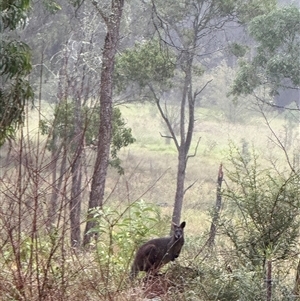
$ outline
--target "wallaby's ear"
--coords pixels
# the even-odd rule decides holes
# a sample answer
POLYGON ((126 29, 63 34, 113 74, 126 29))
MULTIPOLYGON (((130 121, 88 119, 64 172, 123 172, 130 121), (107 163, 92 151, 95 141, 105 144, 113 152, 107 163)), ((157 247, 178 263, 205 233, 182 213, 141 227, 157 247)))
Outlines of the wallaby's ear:
POLYGON ((180 225, 181 228, 183 229, 185 227, 186 223, 184 220, 180 225))

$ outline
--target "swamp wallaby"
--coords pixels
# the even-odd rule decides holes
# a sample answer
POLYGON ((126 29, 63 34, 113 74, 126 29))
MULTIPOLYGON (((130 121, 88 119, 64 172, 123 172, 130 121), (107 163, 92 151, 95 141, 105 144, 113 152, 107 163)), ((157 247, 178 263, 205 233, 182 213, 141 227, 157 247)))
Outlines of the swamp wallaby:
POLYGON ((184 232, 183 230, 186 224, 184 221, 179 226, 173 223, 173 235, 169 237, 159 238, 153 239, 147 242, 140 247, 137 252, 132 266, 130 275, 132 279, 136 277, 139 271, 144 271, 155 274, 162 266, 171 261, 173 261, 179 256, 182 247, 184 243, 184 232))

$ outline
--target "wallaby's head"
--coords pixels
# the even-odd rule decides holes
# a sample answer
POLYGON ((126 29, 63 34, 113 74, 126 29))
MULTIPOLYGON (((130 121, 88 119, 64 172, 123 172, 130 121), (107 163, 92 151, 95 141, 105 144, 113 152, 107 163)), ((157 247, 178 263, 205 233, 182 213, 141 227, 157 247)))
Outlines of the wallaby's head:
POLYGON ((186 223, 184 220, 179 226, 174 223, 173 224, 173 228, 174 238, 177 240, 183 237, 184 231, 183 233, 184 226, 185 228, 186 223))

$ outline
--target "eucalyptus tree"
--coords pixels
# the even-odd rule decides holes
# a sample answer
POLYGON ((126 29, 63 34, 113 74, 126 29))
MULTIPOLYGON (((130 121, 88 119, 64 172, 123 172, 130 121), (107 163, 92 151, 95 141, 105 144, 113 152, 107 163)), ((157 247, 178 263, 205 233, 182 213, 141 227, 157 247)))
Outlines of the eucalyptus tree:
MULTIPOLYGON (((99 83, 103 84, 101 77, 103 65, 103 54, 98 50, 103 47, 105 32, 99 11, 92 4, 86 3, 76 11, 76 17, 71 21, 77 30, 70 30, 67 42, 61 46, 62 50, 55 54, 51 61, 52 73, 56 75, 57 85, 56 102, 53 120, 42 120, 40 128, 43 133, 49 135, 48 147, 52 154, 53 174, 53 190, 48 213, 48 228, 51 228, 56 219, 56 214, 58 207, 58 201, 63 194, 60 193, 62 180, 68 170, 71 175, 71 191, 66 200, 60 200, 68 203, 70 212, 71 244, 75 246, 81 245, 81 204, 86 187, 83 186, 82 180, 84 167, 86 160, 85 146, 93 146, 88 149, 94 149, 98 157, 99 148, 93 147, 105 141, 99 134, 100 117, 101 107, 99 93, 99 83), (56 167, 60 162, 60 175, 56 177, 56 167)), ((121 161, 118 157, 118 151, 123 147, 134 142, 130 129, 125 127, 125 123, 118 108, 112 108, 111 124, 112 128, 110 143, 108 163, 122 173, 121 161)), ((85 180, 86 184, 90 182, 90 178, 85 180)), ((106 119, 105 126, 110 125, 106 119)), ((44 63, 49 66, 49 61, 44 63)))
POLYGON ((194 152, 190 152, 194 134, 195 116, 195 109, 203 90, 209 85, 210 81, 201 83, 201 75, 205 72, 203 60, 212 59, 214 53, 222 50, 223 45, 219 38, 227 24, 238 24, 232 22, 247 22, 255 16, 268 11, 273 7, 275 1, 271 0, 261 1, 220 1, 216 0, 204 1, 191 0, 187 1, 168 1, 151 0, 152 26, 158 37, 159 43, 152 41, 143 41, 137 44, 131 49, 127 49, 118 57, 115 75, 115 83, 118 91, 125 90, 130 92, 135 91, 136 85, 145 93, 143 99, 149 99, 155 103, 166 126, 168 134, 163 136, 172 139, 178 153, 177 180, 172 221, 176 223, 180 221, 184 195, 191 185, 186 188, 185 179, 188 160, 196 154, 199 139, 194 152), (179 104, 179 120, 176 125, 172 120, 171 111, 168 107, 171 94, 175 104, 179 104), (180 129, 176 129, 178 123, 180 129))
POLYGON ((85 157, 84 148, 85 142, 85 135, 88 131, 89 117, 86 109, 88 104, 92 112, 93 100, 98 97, 101 65, 101 54, 98 50, 103 45, 100 41, 103 33, 102 25, 99 21, 99 17, 91 5, 85 5, 80 8, 74 7, 67 1, 59 1, 61 6, 54 2, 44 3, 34 2, 30 23, 27 29, 26 36, 29 43, 36 46, 34 50, 36 66, 32 81, 39 82, 40 97, 46 102, 51 102, 55 105, 53 119, 41 117, 39 126, 41 133, 48 136, 47 148, 51 153, 51 161, 50 165, 52 181, 51 188, 51 198, 47 204, 47 218, 46 223, 47 229, 51 230, 58 227, 62 207, 69 206, 69 214, 71 245, 78 246, 81 242, 81 201, 86 188, 82 183, 84 175, 83 168, 85 157), (42 25, 37 15, 44 16, 42 25), (70 191, 65 190, 70 179, 70 191), (57 38, 58 33, 62 36, 57 38))
POLYGON ((223 46, 217 33, 223 32, 226 25, 236 22, 246 23, 255 16, 267 12, 275 5, 275 1, 270 0, 262 1, 221 1, 217 0, 203 1, 197 1, 193 0, 185 1, 169 1, 152 0, 153 24, 162 42, 166 44, 175 53, 176 59, 176 66, 181 75, 181 81, 178 95, 180 111, 179 134, 177 135, 168 122, 168 112, 160 105, 160 101, 156 100, 162 117, 166 123, 177 150, 178 154, 177 177, 177 181, 172 221, 176 223, 180 221, 184 195, 189 187, 185 187, 185 178, 188 159, 195 155, 196 150, 192 155, 190 152, 191 144, 193 139, 195 120, 195 108, 203 90, 210 82, 199 84, 199 76, 203 70, 204 58, 212 57, 211 54, 222 50, 223 46))
MULTIPOLYGON (((88 207, 91 209, 102 205, 103 203, 106 178, 109 161, 109 155, 112 136, 112 127, 113 105, 112 93, 113 89, 113 74, 115 61, 115 57, 119 40, 120 28, 121 21, 125 0, 112 0, 105 3, 93 1, 95 8, 105 23, 106 29, 106 34, 103 47, 102 56, 102 61, 100 85, 100 120, 98 136, 97 154, 92 181, 88 207)), ((88 217, 83 244, 85 245, 89 243, 91 236, 90 230, 95 226, 95 222, 88 217)))
POLYGON ((22 0, 20 1, 15 0, 11 1, 1 1, 0 6, 0 38, 1 42, 0 47, 0 147, 8 137, 13 137, 17 128, 23 123, 24 109, 27 101, 33 98, 33 91, 27 78, 31 70, 31 51, 27 44, 17 38, 15 34, 17 30, 24 28, 31 3, 30 0, 22 0))
MULTIPOLYGON (((295 127, 297 135, 299 131, 300 89, 300 54, 299 50, 300 46, 300 12, 299 7, 293 6, 284 6, 273 10, 267 14, 254 18, 249 25, 249 32, 257 45, 255 56, 250 60, 242 59, 230 93, 236 97, 243 95, 251 95, 255 97, 260 108, 265 104, 288 111, 290 120, 295 120, 295 127), (282 94, 285 98, 284 101, 274 103, 282 94), (267 95, 263 92, 267 91, 267 95)), ((276 219, 273 217, 274 223, 278 223, 278 226, 272 226, 278 233, 278 228, 284 229, 283 235, 289 238, 289 242, 284 244, 287 248, 286 253, 291 252, 294 240, 298 238, 298 233, 293 233, 294 237, 290 237, 292 232, 290 226, 298 231, 299 225, 295 224, 299 217, 299 203, 292 204, 293 208, 289 208, 287 213, 282 212, 286 205, 290 206, 285 197, 283 203, 276 219), (291 216, 291 220, 282 217, 286 215, 291 216)), ((294 157, 292 160, 285 144, 271 127, 270 123, 267 118, 265 113, 262 108, 261 111, 272 134, 275 139, 277 145, 284 152, 287 164, 290 170, 290 179, 299 179, 299 143, 296 142, 299 136, 293 137, 294 157)), ((281 188, 282 192, 286 193, 295 193, 296 198, 299 200, 299 191, 297 182, 289 180, 281 188)), ((295 295, 299 295, 300 291, 300 262, 299 260, 293 293, 295 295)), ((274 212, 274 202, 282 201, 274 197, 271 203, 268 204, 267 210, 274 212)), ((281 235, 277 234, 276 240, 282 239, 281 235)), ((262 247, 262 242, 259 242, 260 246, 256 244, 255 248, 262 247)), ((276 243, 272 242, 272 251, 276 243)), ((293 202, 295 197, 288 199, 293 202)), ((264 239, 263 244, 266 243, 264 234, 264 239)), ((277 196, 282 196, 279 192, 277 196)), ((281 247, 277 249, 281 252, 281 247)), ((274 258, 274 253, 270 255, 274 258)), ((290 128, 294 125, 289 124, 290 128)))
POLYGON ((249 32, 257 46, 255 54, 250 60, 245 59, 241 59, 238 73, 233 84, 231 93, 236 96, 241 95, 253 95, 257 97, 261 97, 260 89, 268 90, 270 100, 264 99, 262 100, 272 102, 273 97, 286 91, 294 91, 292 98, 285 102, 287 105, 294 102, 299 110, 300 84, 300 55, 299 51, 300 45, 300 12, 299 7, 293 6, 286 6, 275 9, 265 15, 259 16, 250 21, 249 28, 249 32))
MULTIPOLYGON (((62 181, 67 169, 70 169, 71 177, 71 190, 70 197, 68 198, 70 214, 70 237, 71 245, 77 247, 81 241, 81 233, 80 229, 82 212, 81 205, 85 189, 82 179, 84 172, 83 164, 86 163, 85 157, 84 146, 90 146, 90 150, 94 148, 99 127, 99 107, 92 107, 88 105, 80 105, 71 99, 61 102, 56 105, 53 120, 46 119, 42 119, 40 123, 40 130, 42 134, 52 137, 48 140, 47 148, 52 152, 52 164, 56 164, 53 168, 53 192, 48 207, 47 226, 51 231, 57 220, 57 212, 59 207, 59 203, 62 181), (56 165, 60 162, 60 174, 57 178, 56 171, 56 165), (61 152, 62 159, 58 160, 61 152)), ((119 150, 135 141, 132 135, 131 129, 126 127, 125 119, 123 119, 119 108, 113 108, 113 124, 110 157, 109 164, 121 174, 124 172, 118 154, 119 150)))
MULTIPOLYGON (((92 6, 85 5, 84 10, 77 13, 78 26, 82 29, 73 32, 75 40, 71 39, 65 49, 63 57, 63 66, 60 70, 59 83, 59 92, 62 108, 62 115, 68 115, 68 110, 64 111, 64 106, 68 104, 68 99, 71 99, 71 114, 70 118, 66 118, 68 121, 63 128, 62 145, 68 148, 72 156, 70 166, 71 166, 72 184, 69 203, 71 234, 71 245, 76 246, 81 246, 81 206, 84 188, 82 182, 83 165, 85 156, 84 151, 86 133, 91 126, 90 121, 91 116, 85 109, 91 100, 97 98, 98 86, 98 81, 100 80, 101 60, 101 56, 96 49, 100 46, 97 40, 99 33, 95 35, 94 30, 99 31, 100 25, 94 26, 99 19, 96 13, 91 12, 92 6)), ((91 103, 90 102, 91 110, 97 112, 91 103)), ((56 123, 60 121, 56 120, 56 123)))

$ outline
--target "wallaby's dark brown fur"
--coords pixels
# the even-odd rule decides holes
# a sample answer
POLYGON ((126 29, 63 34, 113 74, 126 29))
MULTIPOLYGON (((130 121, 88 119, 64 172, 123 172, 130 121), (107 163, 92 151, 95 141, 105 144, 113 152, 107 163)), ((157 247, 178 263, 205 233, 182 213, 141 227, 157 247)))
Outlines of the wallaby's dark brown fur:
POLYGON ((184 221, 179 226, 173 223, 173 235, 169 237, 159 238, 153 239, 147 242, 139 248, 136 254, 133 264, 131 268, 131 279, 135 278, 139 271, 144 271, 155 274, 162 266, 171 261, 173 261, 179 256, 182 247, 184 243, 184 232, 183 230, 186 224, 184 221))

